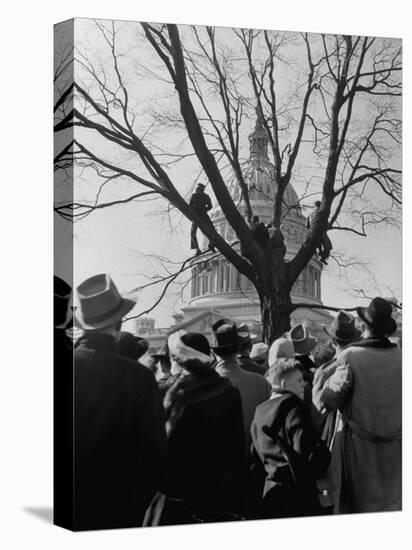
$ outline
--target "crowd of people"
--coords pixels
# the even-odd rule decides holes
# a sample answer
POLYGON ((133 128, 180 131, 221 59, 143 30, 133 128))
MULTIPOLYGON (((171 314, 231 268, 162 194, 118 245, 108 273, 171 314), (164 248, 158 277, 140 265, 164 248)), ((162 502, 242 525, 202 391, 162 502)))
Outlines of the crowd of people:
POLYGON ((73 352, 65 335, 74 322, 83 332, 74 347, 74 520, 76 529, 166 525, 342 513, 401 510, 401 349, 388 338, 396 329, 391 303, 377 297, 367 307, 357 309, 363 330, 357 329, 354 317, 341 310, 327 330, 330 343, 327 354, 314 354, 317 339, 310 335, 305 324, 298 324, 270 345, 257 341, 247 325, 221 319, 212 326, 213 339, 211 343, 203 334, 176 330, 145 365, 138 360, 148 353, 148 341, 121 330, 122 320, 135 304, 133 300, 121 296, 109 275, 101 274, 89 278, 76 288, 76 311, 72 319, 69 292, 61 281, 55 281, 56 362, 73 352))

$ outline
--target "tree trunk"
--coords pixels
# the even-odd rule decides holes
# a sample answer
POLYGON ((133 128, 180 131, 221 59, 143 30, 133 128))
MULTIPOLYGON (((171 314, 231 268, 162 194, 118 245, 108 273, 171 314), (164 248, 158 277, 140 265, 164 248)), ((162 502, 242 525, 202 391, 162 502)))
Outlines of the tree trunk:
POLYGON ((285 295, 281 293, 274 293, 271 295, 264 295, 260 297, 260 301, 262 324, 262 335, 263 341, 269 345, 277 338, 281 337, 286 332, 290 330, 290 304, 291 302, 289 294, 285 295))
POLYGON ((284 260, 284 249, 269 247, 265 262, 261 267, 258 277, 260 282, 260 287, 258 292, 260 301, 262 324, 262 333, 263 341, 270 345, 275 339, 280 337, 290 329, 290 314, 292 302, 291 301, 287 265, 284 260))

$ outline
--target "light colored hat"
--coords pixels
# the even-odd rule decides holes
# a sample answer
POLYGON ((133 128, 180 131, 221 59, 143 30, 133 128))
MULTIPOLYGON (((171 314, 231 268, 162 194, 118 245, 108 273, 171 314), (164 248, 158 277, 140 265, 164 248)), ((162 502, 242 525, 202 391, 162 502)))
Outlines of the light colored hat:
POLYGON ((293 343, 295 354, 300 355, 306 354, 310 352, 315 346, 317 342, 316 338, 310 336, 305 325, 301 324, 297 324, 292 328, 288 334, 289 338, 293 343))
POLYGON ((258 362, 267 359, 268 355, 269 347, 268 345, 262 342, 258 342, 260 343, 253 344, 250 354, 250 358, 258 362))
POLYGON ((269 353, 268 364, 269 362, 269 367, 273 365, 276 360, 280 358, 286 358, 295 359, 295 353, 293 344, 291 340, 287 338, 279 338, 273 342, 270 348, 269 353))
POLYGON ((99 274, 87 279, 77 287, 78 306, 75 312, 75 317, 78 324, 83 330, 94 330, 104 328, 114 324, 123 318, 135 305, 136 301, 132 299, 122 297, 108 274, 99 274))

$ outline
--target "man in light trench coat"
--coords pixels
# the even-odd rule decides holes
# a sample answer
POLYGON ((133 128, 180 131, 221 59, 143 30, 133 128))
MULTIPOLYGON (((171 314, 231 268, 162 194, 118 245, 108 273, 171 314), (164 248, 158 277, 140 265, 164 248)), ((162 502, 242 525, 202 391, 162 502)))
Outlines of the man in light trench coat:
POLYGON ((363 339, 350 345, 340 352, 336 370, 326 381, 320 392, 320 400, 327 411, 339 410, 338 422, 332 446, 332 460, 330 468, 331 487, 335 513, 390 511, 400 510, 402 506, 402 377, 401 350, 387 338, 396 331, 396 323, 392 316, 392 304, 381 298, 374 298, 367 308, 358 308, 357 312, 363 323, 363 339))

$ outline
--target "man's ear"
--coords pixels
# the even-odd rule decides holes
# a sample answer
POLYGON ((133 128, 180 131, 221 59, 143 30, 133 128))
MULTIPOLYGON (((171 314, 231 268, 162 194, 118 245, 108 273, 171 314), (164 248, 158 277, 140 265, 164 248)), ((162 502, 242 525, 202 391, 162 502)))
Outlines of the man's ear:
POLYGON ((282 389, 286 389, 286 380, 284 379, 282 379, 280 385, 280 386, 282 389))

